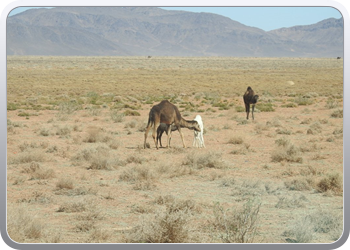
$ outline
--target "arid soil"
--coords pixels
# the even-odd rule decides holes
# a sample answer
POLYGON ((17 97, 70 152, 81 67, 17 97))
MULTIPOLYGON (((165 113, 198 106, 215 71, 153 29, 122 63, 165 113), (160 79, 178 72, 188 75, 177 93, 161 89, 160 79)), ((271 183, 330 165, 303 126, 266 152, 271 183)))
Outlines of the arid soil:
MULTIPOLYGON (((290 243, 310 242, 325 243, 335 242, 341 235, 343 218, 343 71, 342 61, 334 59, 272 58, 144 58, 22 57, 8 57, 7 176, 8 233, 13 240, 19 242, 61 243, 104 242, 112 243, 139 242, 164 242, 217 243, 221 242, 290 243), (165 98, 178 106, 183 117, 189 121, 199 114, 203 118, 205 148, 192 147, 194 135, 192 130, 183 129, 187 148, 183 148, 179 133, 173 131, 170 148, 156 149, 151 133, 147 137, 148 148, 143 148, 145 129, 150 108, 165 98), (249 85, 260 96, 254 114, 255 120, 245 118, 243 95, 249 85)), ((166 145, 166 133, 161 144, 166 145)))

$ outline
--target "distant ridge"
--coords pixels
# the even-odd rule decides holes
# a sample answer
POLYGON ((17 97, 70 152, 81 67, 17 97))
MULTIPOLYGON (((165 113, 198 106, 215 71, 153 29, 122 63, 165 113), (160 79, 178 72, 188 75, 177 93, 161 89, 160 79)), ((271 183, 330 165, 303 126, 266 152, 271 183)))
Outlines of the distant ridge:
POLYGON ((298 26, 287 28, 283 28, 267 32, 257 28, 247 26, 220 15, 208 13, 197 13, 182 11, 171 11, 153 7, 59 7, 48 9, 31 9, 16 15, 7 18, 7 55, 14 55, 91 56, 216 56, 263 57, 343 57, 343 32, 344 28, 342 19, 327 19, 312 25, 298 26))

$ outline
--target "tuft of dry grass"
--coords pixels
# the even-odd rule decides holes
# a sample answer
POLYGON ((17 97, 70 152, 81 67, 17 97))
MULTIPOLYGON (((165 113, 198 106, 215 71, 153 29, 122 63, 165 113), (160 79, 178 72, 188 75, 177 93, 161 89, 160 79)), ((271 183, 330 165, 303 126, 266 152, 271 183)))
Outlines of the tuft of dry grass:
POLYGON ((194 169, 210 168, 214 168, 221 169, 228 167, 227 166, 223 160, 221 154, 214 152, 210 152, 205 154, 196 153, 192 153, 187 155, 183 162, 183 165, 186 165, 194 169))
POLYGON ((213 212, 214 212, 214 220, 211 222, 219 237, 223 243, 254 243, 254 238, 257 233, 258 227, 258 217, 261 205, 262 204, 252 200, 250 200, 244 204, 242 208, 238 209, 229 210, 225 210, 219 203, 215 204, 213 212))
POLYGON ((271 161, 274 162, 284 162, 282 161, 293 162, 301 163, 303 162, 303 158, 300 155, 300 149, 293 145, 293 144, 285 142, 285 141, 276 142, 282 146, 284 146, 277 149, 271 153, 271 161))
POLYGON ((98 144, 92 146, 88 146, 84 148, 75 155, 72 159, 76 164, 81 164, 81 161, 85 161, 88 162, 88 169, 103 170, 112 170, 116 168, 117 168, 120 163, 120 161, 111 153, 110 146, 108 147, 104 144, 100 143, 96 143, 98 144))
POLYGON ((116 159, 111 158, 110 153, 109 151, 105 150, 100 150, 96 149, 98 150, 93 154, 91 156, 90 164, 88 168, 88 169, 103 170, 111 170, 115 168, 118 162, 116 159))
POLYGON ((300 191, 311 190, 314 184, 312 179, 298 178, 300 179, 294 179, 290 181, 285 181, 284 183, 286 187, 290 190, 295 190, 300 191))
POLYGON ((64 189, 72 189, 74 188, 74 184, 73 180, 68 177, 61 177, 56 184, 56 188, 57 190, 64 189))
POLYGON ((303 162, 303 158, 300 156, 299 155, 299 150, 293 145, 291 145, 282 149, 279 149, 271 153, 271 161, 274 162, 281 162, 285 161, 290 162, 296 162, 301 163, 303 162))
POLYGON ((343 118, 343 110, 341 109, 339 109, 331 113, 331 117, 334 118, 343 118))
POLYGON ((153 172, 149 168, 145 166, 140 166, 142 167, 136 166, 138 167, 134 167, 128 168, 121 173, 119 177, 119 181, 125 181, 134 184, 134 189, 137 190, 150 190, 154 188, 155 186, 154 182, 156 178, 153 172))
POLYGON ((326 234, 330 241, 334 241, 338 240, 342 233, 343 226, 342 220, 342 216, 336 215, 333 211, 321 210, 315 212, 293 220, 286 231, 284 231, 283 236, 288 237, 286 240, 289 243, 312 243, 314 238, 319 234, 326 234))
POLYGON ((92 143, 101 142, 106 141, 105 136, 101 129, 96 127, 89 127, 87 130, 87 134, 85 138, 84 137, 83 142, 92 143))
POLYGON ((60 206, 57 211, 57 212, 74 213, 78 212, 82 212, 86 210, 86 203, 84 202, 70 202, 60 205, 60 206))
POLYGON ((283 209, 289 209, 305 207, 305 202, 307 202, 308 201, 306 197, 303 195, 302 195, 298 197, 294 196, 291 198, 283 196, 284 197, 279 197, 279 200, 275 206, 276 208, 283 209))
POLYGON ((110 116, 113 122, 115 123, 119 123, 123 122, 125 116, 126 115, 122 113, 118 113, 120 112, 116 110, 112 110, 110 113, 110 116))
POLYGON ((35 162, 31 162, 29 166, 30 167, 25 167, 22 172, 29 173, 31 176, 30 180, 31 179, 48 179, 52 178, 56 176, 54 170, 52 169, 46 169, 42 167, 40 167, 39 163, 35 162))
POLYGON ((32 240, 36 240, 42 238, 44 225, 41 221, 36 218, 29 213, 28 212, 28 208, 25 206, 21 206, 16 208, 11 208, 8 210, 7 225, 7 230, 8 234, 13 241, 20 243, 30 242, 32 240))
POLYGON ((343 191, 342 177, 341 176, 339 173, 332 173, 334 174, 329 174, 325 177, 320 180, 317 184, 317 187, 318 191, 323 192, 332 192, 336 194, 341 194, 343 191))
POLYGON ((43 162, 47 160, 47 158, 45 154, 42 150, 38 149, 31 149, 33 150, 28 150, 24 152, 21 152, 9 159, 9 163, 12 164, 28 163, 35 162, 43 162))
POLYGON ((92 243, 105 243, 112 235, 109 231, 105 229, 97 228, 96 227, 92 229, 88 239, 87 242, 92 243))
POLYGON ((244 142, 242 138, 237 136, 233 136, 235 137, 231 137, 228 142, 229 144, 233 144, 237 145, 238 144, 242 144, 244 142))
POLYGON ((170 203, 166 210, 158 210, 153 214, 143 215, 138 225, 133 228, 126 237, 126 241, 129 243, 184 243, 189 242, 189 224, 188 224, 190 215, 188 212, 188 204, 184 205, 174 205, 174 203, 170 203))

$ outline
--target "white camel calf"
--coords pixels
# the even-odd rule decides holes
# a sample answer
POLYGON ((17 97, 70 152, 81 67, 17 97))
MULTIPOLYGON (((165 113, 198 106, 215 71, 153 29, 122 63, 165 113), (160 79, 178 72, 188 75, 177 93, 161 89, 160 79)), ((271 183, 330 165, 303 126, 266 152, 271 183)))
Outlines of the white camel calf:
POLYGON ((201 130, 200 132, 196 131, 194 131, 194 135, 193 146, 196 147, 200 148, 205 147, 203 135, 204 129, 204 127, 202 119, 200 115, 197 115, 194 120, 197 121, 199 126, 201 130))

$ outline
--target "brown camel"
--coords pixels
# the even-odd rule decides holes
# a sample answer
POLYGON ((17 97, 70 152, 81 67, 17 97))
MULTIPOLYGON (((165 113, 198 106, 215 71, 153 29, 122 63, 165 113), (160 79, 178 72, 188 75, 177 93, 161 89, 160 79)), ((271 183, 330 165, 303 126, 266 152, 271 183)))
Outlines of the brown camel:
POLYGON ((251 103, 252 105, 252 118, 254 121, 254 114, 253 116, 255 105, 256 104, 259 97, 257 94, 256 96, 252 88, 249 86, 246 91, 244 95, 243 96, 244 101, 247 115, 246 119, 249 119, 250 105, 251 103))
POLYGON ((168 139, 167 144, 168 148, 170 147, 171 131, 171 125, 175 125, 179 132, 183 143, 183 147, 186 148, 182 132, 181 133, 181 128, 185 128, 192 129, 199 132, 201 131, 197 121, 189 121, 182 118, 180 113, 177 107, 166 100, 162 100, 159 104, 153 106, 149 113, 149 117, 148 122, 145 133, 144 148, 146 148, 146 141, 148 133, 153 125, 153 131, 152 136, 154 140, 156 148, 158 149, 158 144, 156 138, 157 133, 156 132, 160 124, 160 123, 164 123, 168 125, 167 131, 168 139))

